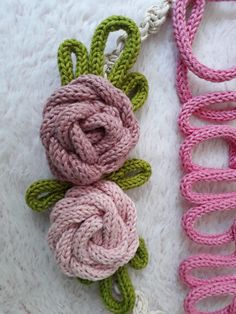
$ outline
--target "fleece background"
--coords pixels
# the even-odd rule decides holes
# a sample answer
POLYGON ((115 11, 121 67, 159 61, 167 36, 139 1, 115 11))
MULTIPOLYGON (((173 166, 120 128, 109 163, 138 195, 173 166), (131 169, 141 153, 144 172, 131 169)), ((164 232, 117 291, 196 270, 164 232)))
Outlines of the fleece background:
MULTIPOLYGON (((81 1, 69 0, 1 0, 0 5, 0 88, 1 95, 0 169, 0 314, 62 314, 106 313, 101 303, 95 286, 85 287, 61 274, 46 243, 46 234, 49 226, 48 214, 35 214, 25 205, 24 194, 27 186, 37 179, 51 177, 39 137, 39 130, 43 105, 46 99, 60 84, 56 58, 58 45, 66 38, 77 38, 88 46, 95 28, 100 21, 112 14, 130 15, 138 24, 143 19, 144 13, 156 1, 128 0, 124 1, 94 0, 81 1)), ((173 39, 170 17, 159 33, 145 42, 135 68, 147 76, 150 86, 150 94, 147 103, 137 115, 141 126, 141 140, 132 155, 148 160, 153 166, 153 175, 147 186, 128 192, 137 205, 139 233, 145 237, 150 253, 150 264, 144 271, 130 272, 136 288, 143 291, 150 301, 150 309, 162 309, 169 314, 183 314, 182 303, 186 290, 178 280, 177 267, 182 259, 192 253, 205 250, 201 247, 192 244, 182 232, 180 223, 185 207, 179 194, 179 182, 182 174, 178 158, 178 150, 182 139, 177 127, 179 104, 175 89, 176 48, 173 39)), ((220 68, 225 68, 236 64, 235 41, 236 19, 236 4, 232 2, 208 4, 204 20, 194 45, 194 51, 200 60, 209 66, 220 68)), ((199 146, 193 158, 203 165, 227 166, 227 148, 221 140, 199 146)), ((235 211, 225 215, 210 215, 202 220, 201 226, 204 230, 223 231, 231 225, 235 211)), ((194 93, 199 94, 208 91, 235 89, 235 80, 230 82, 218 85, 204 82, 191 75, 191 82, 194 93)), ((224 304, 228 299, 217 298, 204 304, 205 308, 214 309, 224 304)), ((108 43, 109 52, 114 46, 115 34, 108 43)), ((225 248, 224 252, 231 252, 232 248, 225 248)))

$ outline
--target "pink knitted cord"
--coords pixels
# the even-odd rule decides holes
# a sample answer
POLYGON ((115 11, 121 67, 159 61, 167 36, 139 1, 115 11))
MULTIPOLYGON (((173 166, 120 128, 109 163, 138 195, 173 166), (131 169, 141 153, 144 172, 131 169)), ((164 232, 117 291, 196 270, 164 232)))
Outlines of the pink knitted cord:
MULTIPOLYGON (((192 53, 192 43, 203 16, 206 0, 197 0, 191 1, 192 9, 186 22, 186 12, 189 0, 176 0, 174 7, 173 18, 174 33, 179 51, 179 57, 177 69, 177 89, 182 106, 179 118, 179 128, 186 137, 180 149, 180 156, 184 170, 188 172, 181 181, 181 193, 186 200, 195 205, 184 214, 182 222, 183 227, 189 238, 195 242, 209 247, 229 244, 233 242, 236 247, 236 220, 229 229, 219 234, 206 234, 198 230, 196 225, 199 219, 210 213, 228 211, 236 207, 236 192, 218 193, 201 193, 193 191, 194 185, 201 182, 236 182, 236 132, 235 128, 219 124, 236 119, 236 108, 218 109, 208 107, 217 104, 236 101, 236 91, 210 93, 200 96, 193 96, 188 81, 188 71, 192 71, 197 76, 208 81, 219 82, 230 80, 236 77, 236 67, 225 70, 217 70, 211 69, 200 63, 192 53), (192 163, 192 150, 201 143, 214 138, 224 138, 229 145, 229 163, 227 168, 223 169, 208 168, 192 163), (193 114, 207 121, 218 123, 214 125, 199 127, 192 126, 189 119, 193 114)), ((184 305, 185 313, 192 314, 236 314, 236 275, 225 275, 204 279, 192 274, 194 271, 203 269, 236 268, 236 250, 233 254, 225 256, 209 254, 201 254, 187 258, 180 266, 180 276, 183 282, 189 286, 190 291, 185 300, 184 305), (213 312, 199 311, 196 306, 198 302, 208 297, 215 297, 228 294, 234 297, 232 303, 224 308, 213 312)))
POLYGON ((65 198, 56 203, 50 215, 51 226, 49 230, 48 237, 49 246, 55 254, 57 262, 64 273, 69 276, 95 281, 104 279, 112 275, 122 266, 128 263, 134 256, 137 250, 139 244, 139 240, 136 228, 136 212, 135 205, 127 195, 114 183, 110 181, 101 181, 89 186, 76 186, 70 189, 66 194, 65 198))
POLYGON ((45 106, 43 114, 43 122, 41 128, 41 138, 44 145, 51 170, 56 177, 60 180, 68 181, 78 185, 85 184, 90 184, 98 180, 104 175, 119 169, 125 161, 130 151, 138 141, 139 135, 139 127, 132 110, 132 105, 128 97, 120 90, 116 88, 104 78, 93 75, 83 75, 57 90, 48 100, 45 106))
POLYGON ((195 5, 187 25, 186 18, 186 13, 188 4, 194 1, 186 0, 179 0, 175 6, 174 20, 175 26, 175 35, 178 48, 181 55, 181 59, 189 70, 199 77, 206 80, 214 82, 222 82, 230 80, 236 77, 236 66, 226 70, 218 70, 212 69, 200 63, 194 55, 193 56, 192 45, 193 39, 202 18, 206 3, 206 0, 194 0, 195 5))

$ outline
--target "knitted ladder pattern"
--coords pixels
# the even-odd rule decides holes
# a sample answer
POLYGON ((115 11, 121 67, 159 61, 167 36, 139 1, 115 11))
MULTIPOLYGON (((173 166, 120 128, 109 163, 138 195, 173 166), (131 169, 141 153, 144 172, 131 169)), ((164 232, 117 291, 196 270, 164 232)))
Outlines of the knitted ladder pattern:
POLYGON ((146 161, 135 159, 127 160, 129 152, 133 149, 139 139, 139 126, 133 112, 140 108, 147 98, 148 86, 146 78, 140 73, 128 72, 135 62, 140 48, 140 31, 132 20, 119 16, 112 16, 103 21, 97 28, 92 39, 90 54, 82 43, 74 39, 64 41, 60 46, 58 52, 58 64, 62 86, 49 97, 43 111, 43 120, 40 131, 41 140, 45 150, 50 169, 57 180, 40 180, 32 184, 26 191, 26 203, 35 211, 42 212, 51 208, 50 218, 51 226, 48 233, 48 243, 62 272, 69 276, 78 278, 81 283, 88 284, 98 280, 101 297, 108 309, 114 313, 130 313, 135 304, 135 292, 128 273, 127 264, 136 269, 143 269, 148 264, 148 254, 144 240, 138 237, 136 223, 137 217, 135 205, 123 191, 140 186, 148 180, 151 174, 151 167, 146 161), (104 51, 109 33, 118 30, 123 30, 128 34, 123 51, 108 73, 104 74, 104 51), (75 72, 72 60, 72 53, 76 58, 75 72), (118 295, 114 291, 115 285, 119 291, 118 295))
MULTIPOLYGON (((193 190, 194 185, 201 182, 236 182, 236 167, 235 158, 236 132, 233 127, 222 125, 223 122, 234 120, 236 116, 235 108, 218 109, 212 108, 212 105, 236 101, 236 92, 232 91, 210 93, 199 96, 192 96, 188 80, 188 70, 202 79, 213 82, 222 82, 236 78, 236 67, 225 70, 214 70, 200 63, 193 54, 192 49, 193 41, 204 13, 206 0, 196 0, 192 2, 191 10, 186 21, 186 12, 189 0, 176 0, 173 12, 173 18, 174 32, 179 53, 179 58, 177 70, 177 89, 182 106, 179 118, 179 126, 185 138, 180 150, 180 157, 186 174, 183 178, 181 184, 181 190, 183 197, 194 205, 183 216, 183 227, 189 238, 195 242, 209 247, 225 245, 236 241, 236 225, 234 220, 229 230, 219 234, 205 234, 197 230, 196 224, 200 218, 210 213, 228 211, 236 206, 236 192, 218 193, 200 193, 193 190), (227 169, 219 169, 203 167, 194 163, 191 156, 192 151, 199 143, 216 138, 224 138, 229 144, 229 165, 227 169), (197 127, 190 124, 190 115, 195 115, 206 121, 215 122, 215 125, 197 127)), ((200 254, 187 258, 180 266, 180 276, 182 280, 190 289, 184 303, 185 312, 191 314, 205 314, 210 312, 201 311, 197 309, 196 304, 207 297, 214 297, 224 295, 229 295, 233 297, 232 303, 222 309, 209 313, 216 314, 236 314, 236 275, 221 275, 209 278, 201 278, 191 272, 205 269, 236 268, 236 258, 235 253, 228 255, 200 254)))

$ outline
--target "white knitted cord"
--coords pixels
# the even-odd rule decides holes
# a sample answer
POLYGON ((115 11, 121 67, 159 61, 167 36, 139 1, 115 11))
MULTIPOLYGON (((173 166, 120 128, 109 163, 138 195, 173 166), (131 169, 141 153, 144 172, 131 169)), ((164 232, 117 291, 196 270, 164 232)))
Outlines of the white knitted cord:
POLYGON ((136 298, 135 305, 133 310, 133 314, 166 314, 162 311, 158 310, 154 311, 150 311, 148 301, 142 291, 136 291, 136 298))
MULTIPOLYGON (((173 0, 162 0, 162 2, 158 4, 151 7, 146 13, 144 19, 140 25, 139 28, 141 35, 141 42, 147 39, 150 34, 154 34, 158 32, 161 26, 165 21, 168 13, 171 7, 173 0)), ((123 33, 117 40, 117 48, 110 53, 105 55, 104 73, 106 74, 110 72, 112 67, 119 57, 121 53, 124 48, 127 37, 127 33, 123 33)))

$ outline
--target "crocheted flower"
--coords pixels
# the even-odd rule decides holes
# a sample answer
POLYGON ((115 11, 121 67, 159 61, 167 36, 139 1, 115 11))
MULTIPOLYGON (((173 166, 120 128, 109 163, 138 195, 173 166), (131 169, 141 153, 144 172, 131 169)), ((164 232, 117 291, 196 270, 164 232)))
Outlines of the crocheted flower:
POLYGON ((60 180, 68 181, 78 185, 90 184, 100 179, 103 175, 108 174, 120 168, 126 159, 130 151, 138 141, 139 133, 139 127, 132 110, 132 105, 128 97, 120 90, 116 88, 104 78, 93 75, 83 75, 73 81, 69 84, 60 88, 49 98, 44 109, 43 116, 43 122, 41 128, 41 138, 45 148, 50 167, 54 175, 60 180))
POLYGON ((71 188, 66 194, 65 198, 57 202, 51 213, 50 218, 52 224, 49 230, 48 237, 49 246, 55 254, 56 259, 62 271, 69 276, 95 281, 107 278, 114 274, 120 267, 128 263, 134 256, 140 243, 136 229, 136 210, 134 205, 130 198, 114 183, 110 181, 99 181, 93 185, 76 187, 71 188))

